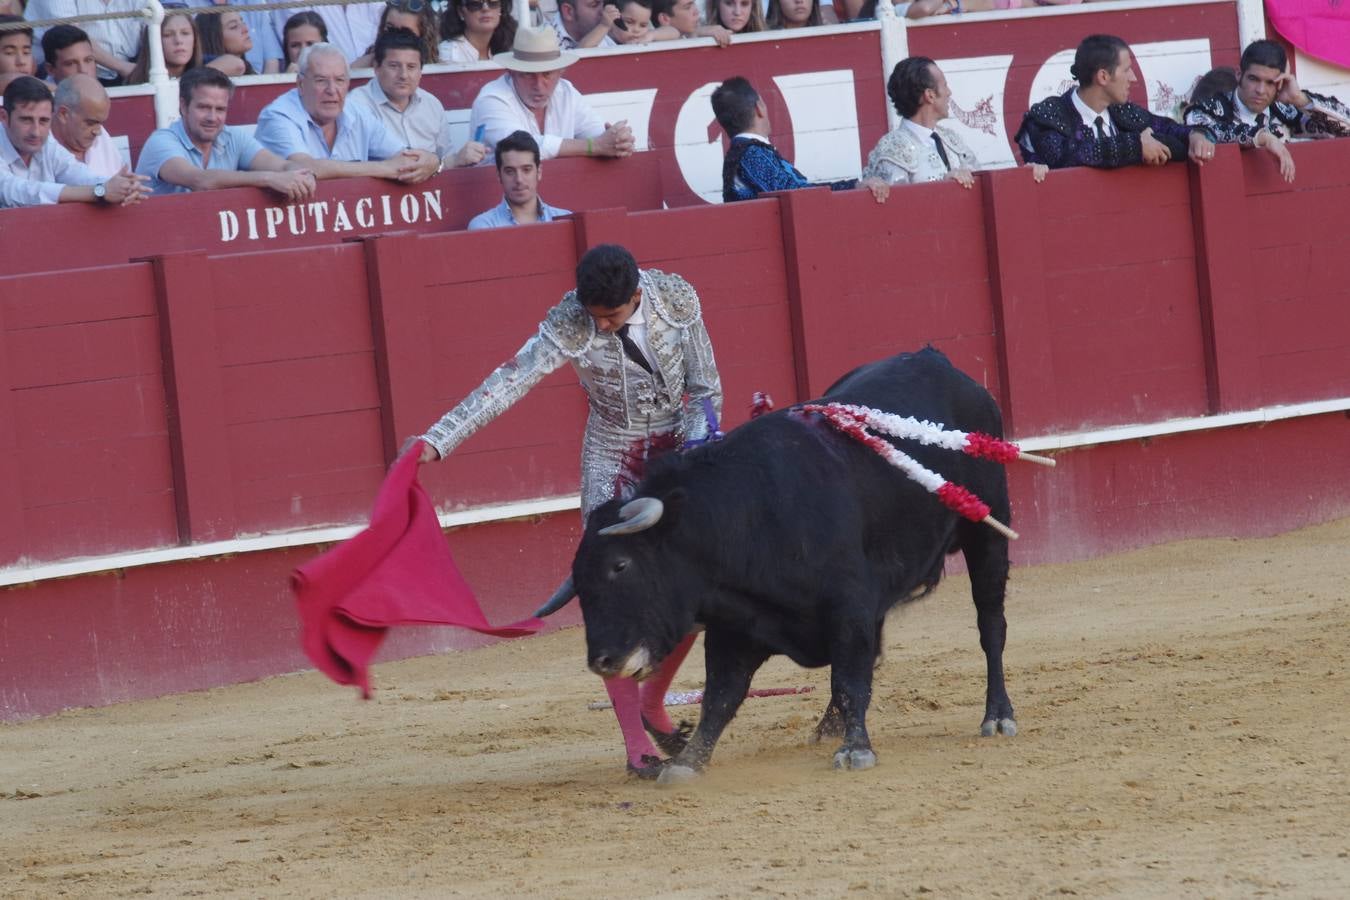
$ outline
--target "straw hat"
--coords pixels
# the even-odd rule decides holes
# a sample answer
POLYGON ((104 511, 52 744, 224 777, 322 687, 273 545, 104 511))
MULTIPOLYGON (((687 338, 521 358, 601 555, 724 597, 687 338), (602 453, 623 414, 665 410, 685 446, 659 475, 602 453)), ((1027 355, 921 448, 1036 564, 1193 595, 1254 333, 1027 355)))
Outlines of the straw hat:
POLYGON ((521 72, 545 72, 563 69, 579 59, 576 53, 561 50, 557 34, 551 26, 517 29, 512 51, 495 54, 492 59, 506 69, 521 72))

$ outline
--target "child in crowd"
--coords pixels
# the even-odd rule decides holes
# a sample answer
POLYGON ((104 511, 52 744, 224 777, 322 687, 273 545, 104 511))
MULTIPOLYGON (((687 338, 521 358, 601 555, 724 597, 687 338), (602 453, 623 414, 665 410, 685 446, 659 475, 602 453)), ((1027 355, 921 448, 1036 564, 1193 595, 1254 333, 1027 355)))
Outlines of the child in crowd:
POLYGON ((671 40, 689 37, 702 36, 712 37, 720 46, 730 46, 731 31, 717 24, 701 24, 697 0, 653 0, 653 40, 671 40))
POLYGON ((722 26, 733 34, 740 34, 761 32, 766 30, 762 9, 759 0, 707 0, 706 14, 705 18, 710 23, 722 26))
MULTIPOLYGON (((190 13, 182 9, 167 9, 160 30, 161 42, 165 65, 170 78, 179 78, 185 71, 202 65, 201 43, 195 23, 190 13)), ((149 60, 149 31, 148 26, 143 33, 134 71, 127 79, 127 84, 139 84, 148 82, 149 60)), ((213 68, 220 68, 223 64, 217 60, 213 68)))
POLYGON ((306 10, 293 15, 287 19, 283 27, 282 44, 286 66, 285 71, 294 73, 297 69, 299 56, 306 48, 314 44, 328 42, 328 36, 326 24, 318 14, 310 10, 306 10))
POLYGON ((653 40, 652 9, 652 0, 617 0, 609 4, 618 8, 619 16, 610 25, 609 35, 617 44, 634 44, 647 43, 653 40))

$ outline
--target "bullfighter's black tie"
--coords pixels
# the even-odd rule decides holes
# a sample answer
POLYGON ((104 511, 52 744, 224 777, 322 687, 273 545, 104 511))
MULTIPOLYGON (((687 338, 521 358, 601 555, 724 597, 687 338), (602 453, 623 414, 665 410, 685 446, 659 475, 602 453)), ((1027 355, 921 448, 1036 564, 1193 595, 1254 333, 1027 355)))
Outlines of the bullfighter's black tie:
POLYGON ((1257 114, 1255 118, 1257 128, 1259 129, 1265 126, 1266 113, 1262 112, 1257 114))
POLYGON ((652 369, 650 364, 635 341, 629 335, 629 325, 625 324, 618 328, 616 332, 621 342, 626 356, 650 374, 652 369))
POLYGON ((933 130, 931 136, 937 150, 938 154, 947 170, 951 171, 951 165, 946 150, 938 133, 933 130))
POLYGON ((1107 137, 1107 134, 1104 127, 1104 118, 1099 115, 1094 119, 1094 124, 1098 138, 1103 139, 1107 137))

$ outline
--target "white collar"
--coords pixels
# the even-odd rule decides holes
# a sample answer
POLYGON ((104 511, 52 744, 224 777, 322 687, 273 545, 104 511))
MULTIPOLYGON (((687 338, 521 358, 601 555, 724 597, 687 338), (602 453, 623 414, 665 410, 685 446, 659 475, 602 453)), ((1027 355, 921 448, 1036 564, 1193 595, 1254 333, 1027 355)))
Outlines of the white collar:
POLYGON ((1108 134, 1114 133, 1114 125, 1109 114, 1109 108, 1099 113, 1095 111, 1083 101, 1077 88, 1071 92, 1072 101, 1084 124, 1090 127, 1095 127, 1095 119, 1100 116, 1103 120, 1104 128, 1108 134))
MULTIPOLYGON (((1255 125, 1258 113, 1253 111, 1241 100, 1237 88, 1232 93, 1232 99, 1237 117, 1244 122, 1255 125)), ((1265 121, 1269 122, 1271 115, 1269 106, 1265 111, 1265 121)))
POLYGON ((915 134, 925 142, 931 142, 931 135, 935 133, 935 129, 924 126, 911 119, 903 118, 901 124, 907 127, 915 134))
POLYGON ((757 133, 747 132, 743 132, 734 136, 733 140, 743 138, 753 140, 765 144, 770 144, 771 142, 765 137, 757 133))

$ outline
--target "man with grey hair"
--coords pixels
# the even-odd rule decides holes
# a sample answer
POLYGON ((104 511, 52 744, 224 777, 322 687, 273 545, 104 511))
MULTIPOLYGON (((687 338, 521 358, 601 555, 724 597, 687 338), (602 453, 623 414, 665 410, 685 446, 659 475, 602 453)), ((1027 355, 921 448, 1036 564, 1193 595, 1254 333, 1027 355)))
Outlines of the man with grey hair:
POLYGON ((342 49, 326 42, 309 46, 299 58, 297 87, 283 94, 261 111, 254 136, 258 142, 281 158, 302 164, 320 179, 361 176, 380 177, 416 184, 438 173, 442 161, 436 154, 416 149, 406 149, 372 112, 354 105, 348 108, 346 100, 350 84, 348 63, 342 49))
POLYGON ((126 164, 112 137, 106 132, 104 125, 110 113, 110 99, 105 88, 94 77, 76 74, 63 80, 54 93, 54 112, 50 135, 95 173, 106 178, 118 174, 126 164))

